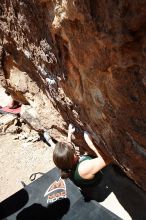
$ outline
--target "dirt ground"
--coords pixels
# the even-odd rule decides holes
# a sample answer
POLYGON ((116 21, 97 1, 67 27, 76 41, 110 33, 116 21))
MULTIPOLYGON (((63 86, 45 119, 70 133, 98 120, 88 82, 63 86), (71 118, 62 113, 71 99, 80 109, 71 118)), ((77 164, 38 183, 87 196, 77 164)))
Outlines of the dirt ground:
MULTIPOLYGON (((54 167, 54 164, 52 160, 52 149, 47 144, 42 141, 38 141, 34 143, 30 142, 27 143, 23 140, 17 140, 19 139, 14 140, 16 135, 14 134, 6 134, 4 135, 0 134, 0 189, 0 202, 8 197, 20 189, 24 187, 23 186, 21 182, 22 180, 25 184, 29 184, 31 182, 29 178, 32 173, 39 172, 44 173, 48 171, 54 167)), ((37 178, 41 176, 37 175, 37 178)))
MULTIPOLYGON (((2 201, 17 191, 23 188, 22 181, 27 185, 32 181, 28 180, 32 173, 38 172, 43 173, 47 172, 55 166, 52 160, 52 150, 46 143, 41 140, 33 141, 33 135, 38 134, 31 134, 28 126, 24 124, 21 133, 23 138, 18 138, 17 132, 12 132, 12 126, 9 133, 8 131, 3 133, 0 129, 0 202, 2 201)), ((0 86, 0 106, 5 107, 10 101, 10 97, 5 94, 5 89, 0 86)), ((3 122, 1 120, 3 116, 0 113, 0 127, 3 122)), ((40 177, 40 174, 35 177, 40 177)), ((7 121, 7 119, 4 120, 7 121)))

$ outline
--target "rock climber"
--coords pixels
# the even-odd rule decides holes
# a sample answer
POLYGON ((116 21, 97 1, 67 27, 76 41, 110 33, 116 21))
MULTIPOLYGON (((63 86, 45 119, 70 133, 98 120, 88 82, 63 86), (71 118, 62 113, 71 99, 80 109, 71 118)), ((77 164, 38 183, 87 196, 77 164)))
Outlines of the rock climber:
POLYGON ((96 156, 94 158, 88 155, 84 155, 80 156, 77 154, 73 143, 72 142, 72 135, 75 131, 75 128, 70 123, 68 130, 67 142, 58 142, 56 145, 54 142, 47 132, 44 132, 44 137, 46 140, 54 150, 53 153, 53 160, 56 166, 60 169, 61 173, 61 178, 65 179, 68 178, 77 186, 81 189, 84 196, 88 197, 88 198, 97 200, 98 196, 96 193, 97 191, 98 193, 97 187, 100 182, 102 178, 102 174, 101 170, 109 164, 110 162, 104 159, 93 143, 91 138, 89 134, 86 132, 84 132, 84 138, 88 146, 95 152, 96 156))

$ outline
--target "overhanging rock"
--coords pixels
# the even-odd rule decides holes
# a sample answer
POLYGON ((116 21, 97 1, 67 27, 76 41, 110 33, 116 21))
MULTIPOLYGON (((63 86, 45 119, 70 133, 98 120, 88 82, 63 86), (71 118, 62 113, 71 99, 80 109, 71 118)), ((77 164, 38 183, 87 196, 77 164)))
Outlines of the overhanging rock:
POLYGON ((145 76, 146 65, 145 61, 146 55, 146 42, 145 38, 146 20, 146 3, 143 1, 138 2, 126 1, 85 1, 80 0, 72 1, 44 1, 39 0, 33 1, 23 0, 17 1, 5 0, 1 0, 0 5, 0 11, 1 19, 0 24, 1 46, 0 50, 1 72, 2 83, 8 88, 14 98, 25 104, 29 104, 37 109, 43 127, 50 127, 54 125, 65 135, 67 123, 72 122, 76 127, 78 132, 76 136, 76 144, 87 147, 83 140, 82 131, 87 130, 92 134, 94 141, 99 147, 105 155, 113 159, 126 173, 131 178, 142 188, 146 191, 146 89, 146 74, 145 76), (56 119, 49 121, 50 113, 46 107, 50 101, 59 113, 59 121, 56 119))

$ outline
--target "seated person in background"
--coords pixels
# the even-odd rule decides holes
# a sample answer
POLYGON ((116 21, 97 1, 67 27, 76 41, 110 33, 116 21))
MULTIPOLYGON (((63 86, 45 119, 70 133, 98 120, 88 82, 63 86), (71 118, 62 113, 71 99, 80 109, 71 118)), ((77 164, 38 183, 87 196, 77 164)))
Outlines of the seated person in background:
POLYGON ((55 146, 55 144, 49 135, 48 137, 46 132, 45 134, 44 132, 44 136, 48 143, 54 148, 53 155, 53 160, 55 164, 61 171, 61 177, 64 179, 68 178, 76 185, 81 189, 84 196, 90 199, 94 199, 98 201, 99 197, 97 188, 102 178, 102 174, 101 170, 109 164, 109 161, 105 161, 105 160, 101 155, 94 145, 88 133, 84 131, 84 138, 88 146, 94 151, 97 156, 97 157, 94 158, 87 155, 80 156, 77 154, 71 139, 72 139, 72 134, 74 133, 75 129, 70 123, 69 127, 68 132, 67 142, 58 142, 55 146))
POLYGON ((10 93, 6 91, 5 92, 9 97, 9 102, 6 107, 8 107, 10 109, 15 109, 21 106, 19 102, 13 99, 10 93))
POLYGON ((21 107, 21 103, 13 99, 13 98, 10 94, 9 92, 5 91, 6 95, 7 95, 5 105, 2 105, 5 107, 0 106, 0 114, 9 114, 7 113, 12 114, 19 115, 20 113, 21 107))

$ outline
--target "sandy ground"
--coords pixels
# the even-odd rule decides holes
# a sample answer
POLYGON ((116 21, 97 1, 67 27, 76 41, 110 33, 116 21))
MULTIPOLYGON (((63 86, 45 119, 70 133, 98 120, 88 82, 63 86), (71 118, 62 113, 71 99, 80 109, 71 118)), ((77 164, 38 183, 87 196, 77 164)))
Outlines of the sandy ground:
MULTIPOLYGON (((24 187, 23 186, 21 182, 22 180, 25 184, 29 184, 31 182, 29 178, 32 173, 39 172, 44 173, 48 171, 54 167, 54 164, 52 160, 52 149, 46 144, 42 141, 40 141, 33 143, 30 142, 26 143, 22 140, 13 140, 15 135, 9 134, 5 134, 7 135, 0 135, 0 190, 0 201, 1 201, 8 197, 20 189, 24 187)), ((41 176, 37 175, 37 178, 41 176)))
MULTIPOLYGON (((4 134, 0 133, 0 201, 4 200, 5 199, 14 193, 22 188, 23 188, 23 186, 21 182, 25 182, 23 183, 28 184, 31 182, 29 178, 32 173, 39 172, 44 173, 48 171, 54 167, 54 164, 52 160, 52 150, 47 144, 40 140, 36 142, 26 142, 26 138, 21 140, 17 138, 17 134, 12 134, 8 133, 4 134)), ((0 85, 0 104, 2 107, 7 105, 10 100, 10 96, 5 95, 5 91, 0 85)), ((37 178, 41 176, 37 175, 37 178)))

